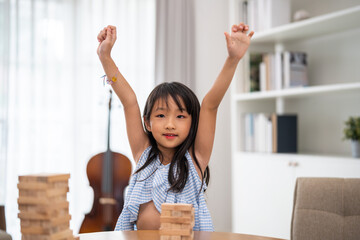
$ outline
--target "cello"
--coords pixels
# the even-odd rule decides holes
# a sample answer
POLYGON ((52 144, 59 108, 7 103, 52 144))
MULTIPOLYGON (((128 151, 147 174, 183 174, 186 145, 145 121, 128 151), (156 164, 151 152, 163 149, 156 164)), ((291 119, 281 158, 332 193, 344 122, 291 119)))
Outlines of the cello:
POLYGON ((94 200, 92 208, 90 212, 86 214, 81 226, 79 233, 84 233, 106 231, 113 231, 115 227, 118 218, 122 210, 124 202, 124 191, 129 181, 132 165, 129 159, 125 156, 119 153, 111 151, 110 146, 110 120, 112 96, 112 92, 110 89, 107 138, 107 150, 92 157, 87 164, 87 174, 90 186, 93 188, 94 194, 94 200))

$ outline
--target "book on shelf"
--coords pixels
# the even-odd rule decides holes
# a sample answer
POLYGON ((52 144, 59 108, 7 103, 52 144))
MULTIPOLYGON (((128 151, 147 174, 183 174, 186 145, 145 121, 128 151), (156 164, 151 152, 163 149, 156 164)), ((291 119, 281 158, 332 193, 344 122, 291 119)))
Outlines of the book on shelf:
POLYGON ((251 152, 254 151, 254 137, 255 139, 254 132, 254 114, 245 114, 244 117, 244 139, 243 137, 244 143, 244 150, 247 151, 251 152))
POLYGON ((290 23, 291 17, 291 0, 240 0, 239 3, 240 22, 243 22, 249 25, 251 29, 257 32, 265 31, 278 26, 290 23))
POLYGON ((297 115, 293 114, 294 115, 281 115, 273 114, 271 118, 272 118, 272 129, 273 145, 272 143, 274 153, 297 153, 297 115))
POLYGON ((249 56, 248 72, 245 70, 245 80, 243 90, 243 92, 253 92, 262 91, 277 90, 282 88, 281 80, 282 74, 277 72, 283 66, 278 66, 282 62, 277 62, 276 55, 272 53, 250 53, 249 56), (276 79, 277 76, 281 76, 279 80, 276 79))
POLYGON ((249 92, 255 92, 260 90, 260 63, 261 63, 263 58, 262 54, 258 53, 250 53, 250 67, 249 78, 250 82, 249 87, 249 92))
POLYGON ((244 142, 243 146, 243 150, 247 152, 279 153, 297 153, 297 115, 293 114, 282 115, 261 113, 247 113, 243 115, 243 127, 244 129, 242 138, 244 142))
POLYGON ((308 81, 307 58, 307 54, 303 52, 293 52, 287 51, 283 53, 283 72, 284 84, 284 88, 303 87, 308 85, 308 81))
POLYGON ((250 52, 243 60, 248 62, 243 74, 245 75, 242 90, 244 92, 268 91, 285 89, 290 88, 308 86, 307 54, 304 52, 295 52, 285 51, 287 52, 265 53, 250 52))
POLYGON ((248 152, 272 152, 272 125, 271 118, 269 114, 261 113, 248 113, 244 115, 243 119, 244 121, 244 138, 243 136, 244 144, 244 150, 248 152))

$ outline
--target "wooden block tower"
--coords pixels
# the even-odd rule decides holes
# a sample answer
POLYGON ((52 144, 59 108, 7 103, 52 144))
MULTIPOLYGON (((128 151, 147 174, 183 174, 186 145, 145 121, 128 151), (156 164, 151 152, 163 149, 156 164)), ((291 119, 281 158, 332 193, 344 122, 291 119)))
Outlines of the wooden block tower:
POLYGON ((160 240, 192 240, 194 237, 193 229, 195 221, 194 218, 194 209, 192 204, 175 204, 163 203, 161 207, 162 207, 160 221, 161 224, 160 229, 160 240))
POLYGON ((69 227, 69 222, 71 218, 69 214, 69 203, 67 200, 67 192, 69 191, 68 180, 70 178, 70 174, 40 174, 34 175, 19 176, 19 181, 18 185, 19 193, 18 203, 19 207, 19 212, 18 216, 20 219, 22 238, 22 240, 74 240, 73 232, 69 227))

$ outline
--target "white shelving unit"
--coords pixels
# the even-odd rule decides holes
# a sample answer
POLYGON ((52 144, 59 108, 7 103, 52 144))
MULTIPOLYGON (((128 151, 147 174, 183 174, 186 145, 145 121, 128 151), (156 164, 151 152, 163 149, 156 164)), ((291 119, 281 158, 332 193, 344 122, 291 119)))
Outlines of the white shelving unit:
POLYGON ((349 91, 360 91, 360 82, 358 83, 347 83, 335 84, 320 86, 315 86, 296 88, 287 89, 274 91, 258 92, 240 94, 236 94, 233 96, 233 100, 239 102, 257 100, 281 98, 290 98, 303 97, 307 95, 325 94, 329 93, 329 94, 338 92, 349 91))
POLYGON ((318 36, 322 36, 327 34, 331 34, 335 32, 351 30, 359 27, 360 17, 360 5, 352 8, 330 13, 326 15, 315 17, 301 21, 277 27, 273 29, 267 31, 261 32, 256 34, 252 40, 252 45, 267 43, 281 43, 289 41, 311 38, 318 36))
MULTIPOLYGON (((332 12, 305 20, 277 27, 254 35, 249 51, 261 52, 266 51, 278 52, 286 50, 307 52, 309 60, 309 86, 305 87, 262 92, 244 93, 240 91, 239 83, 243 80, 246 61, 241 62, 237 71, 231 87, 232 164, 233 218, 233 232, 260 235, 289 239, 294 186, 297 177, 360 177, 360 159, 351 159, 350 144, 342 140, 342 130, 344 126, 344 121, 351 115, 360 116, 360 5, 346 9, 332 12), (280 154, 270 153, 244 152, 242 114, 247 112, 257 113, 261 112, 272 113, 296 113, 298 117, 298 154, 280 154)), ((231 25, 240 19, 238 12, 239 0, 230 0, 230 8, 233 12, 230 17, 231 25)), ((333 4, 342 4, 333 0, 333 4)))

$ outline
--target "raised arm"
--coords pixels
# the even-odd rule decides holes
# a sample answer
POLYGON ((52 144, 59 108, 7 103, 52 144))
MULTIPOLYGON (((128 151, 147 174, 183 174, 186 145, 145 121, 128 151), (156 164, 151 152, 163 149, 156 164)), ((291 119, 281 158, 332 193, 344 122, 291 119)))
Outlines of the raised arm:
POLYGON ((119 98, 123 106, 125 114, 127 133, 133 156, 136 162, 139 160, 140 156, 144 150, 149 144, 148 138, 143 128, 140 111, 136 96, 133 90, 116 66, 111 56, 111 51, 116 39, 116 28, 113 26, 108 26, 101 31, 98 36, 99 46, 98 45, 97 53, 102 64, 104 70, 108 78, 113 80, 112 87, 119 98))
POLYGON ((202 171, 204 171, 209 162, 213 146, 215 131, 217 110, 233 78, 238 63, 247 50, 250 43, 250 40, 254 33, 252 30, 248 35, 247 33, 249 29, 247 25, 241 24, 232 26, 231 35, 225 31, 226 45, 227 43, 228 56, 222 69, 219 75, 211 88, 204 98, 201 105, 198 130, 195 142, 195 153, 201 165, 202 171))

